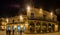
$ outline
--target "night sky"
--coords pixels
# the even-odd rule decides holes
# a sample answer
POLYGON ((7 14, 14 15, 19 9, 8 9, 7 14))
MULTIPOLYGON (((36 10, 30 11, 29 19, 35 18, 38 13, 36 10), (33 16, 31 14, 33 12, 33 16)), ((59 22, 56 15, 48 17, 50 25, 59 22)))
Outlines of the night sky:
POLYGON ((59 22, 60 20, 60 1, 58 0, 0 0, 0 17, 9 17, 13 16, 18 15, 22 12, 22 13, 27 14, 25 13, 26 9, 26 5, 29 4, 34 7, 36 8, 40 8, 41 6, 44 10, 51 11, 52 10, 58 17, 59 22), (56 9, 57 9, 57 10, 56 11, 56 9))

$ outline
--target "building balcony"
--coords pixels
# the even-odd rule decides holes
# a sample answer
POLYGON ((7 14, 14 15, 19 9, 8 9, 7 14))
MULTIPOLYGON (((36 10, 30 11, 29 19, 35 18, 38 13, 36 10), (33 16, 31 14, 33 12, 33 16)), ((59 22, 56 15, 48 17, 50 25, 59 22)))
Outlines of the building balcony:
POLYGON ((24 24, 26 22, 10 22, 6 25, 13 24, 24 24))
POLYGON ((38 17, 36 18, 28 18, 28 20, 37 20, 44 21, 53 22, 57 23, 57 20, 49 19, 44 18, 46 17, 43 18, 39 17, 41 18, 38 17))

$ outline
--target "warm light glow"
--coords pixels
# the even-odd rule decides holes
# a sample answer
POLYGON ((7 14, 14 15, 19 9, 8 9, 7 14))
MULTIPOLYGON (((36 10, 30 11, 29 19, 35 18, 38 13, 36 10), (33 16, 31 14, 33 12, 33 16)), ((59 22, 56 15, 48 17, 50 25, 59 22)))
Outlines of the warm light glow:
POLYGON ((8 17, 6 20, 8 24, 8 17))
POLYGON ((30 12, 30 6, 27 6, 27 12, 30 12))
POLYGON ((3 30, 4 28, 4 26, 0 26, 2 27, 3 30))
POLYGON ((21 25, 21 28, 23 28, 23 25, 21 25))
POLYGON ((25 22, 25 26, 28 26, 28 22, 25 22))
POLYGON ((27 26, 29 24, 24 24, 27 26))
POLYGON ((14 29, 18 27, 16 26, 15 24, 14 29))
POLYGON ((41 8, 39 12, 41 15, 43 13, 42 8, 41 8))
POLYGON ((58 25, 55 25, 55 31, 58 31, 58 25))
POLYGON ((20 21, 23 21, 23 18, 21 14, 20 17, 20 21))
POLYGON ((51 16, 53 15, 52 11, 51 14, 50 12, 51 16))
POLYGON ((20 15, 20 19, 23 19, 22 16, 23 15, 20 15))

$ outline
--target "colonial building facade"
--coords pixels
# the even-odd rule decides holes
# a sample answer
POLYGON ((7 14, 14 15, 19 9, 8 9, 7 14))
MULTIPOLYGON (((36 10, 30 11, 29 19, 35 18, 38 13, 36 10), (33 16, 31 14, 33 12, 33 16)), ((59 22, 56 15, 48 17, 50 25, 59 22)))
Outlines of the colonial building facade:
POLYGON ((15 33, 21 31, 21 30, 25 32, 23 33, 36 33, 49 32, 57 32, 58 30, 58 24, 57 17, 54 13, 46 11, 41 8, 40 9, 32 8, 29 10, 27 10, 26 14, 27 12, 27 15, 23 15, 23 14, 13 17, 7 18, 8 19, 4 18, 1 18, 0 21, 1 27, 0 25, 1 29, 13 31, 13 29, 15 33))

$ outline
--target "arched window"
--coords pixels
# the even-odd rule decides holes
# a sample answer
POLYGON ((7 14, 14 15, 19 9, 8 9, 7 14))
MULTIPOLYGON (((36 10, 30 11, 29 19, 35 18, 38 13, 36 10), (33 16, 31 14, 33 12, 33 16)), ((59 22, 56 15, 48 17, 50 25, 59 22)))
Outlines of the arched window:
POLYGON ((49 28, 51 28, 51 24, 49 22, 48 27, 49 28))
POLYGON ((47 24, 45 23, 43 23, 42 26, 43 29, 42 30, 43 32, 47 32, 47 24))
POLYGON ((33 22, 30 22, 29 27, 30 25, 30 32, 34 32, 35 26, 33 22))
POLYGON ((30 26, 34 26, 34 23, 32 22, 30 22, 30 26))
POLYGON ((40 22, 37 22, 36 25, 39 26, 40 26, 40 22))
POLYGON ((35 18, 34 17, 34 13, 32 11, 31 13, 31 19, 35 18))
POLYGON ((40 31, 40 22, 37 22, 36 25, 36 30, 38 34, 40 31))
POLYGON ((49 32, 51 32, 51 28, 52 28, 51 24, 49 22, 48 27, 49 32))

